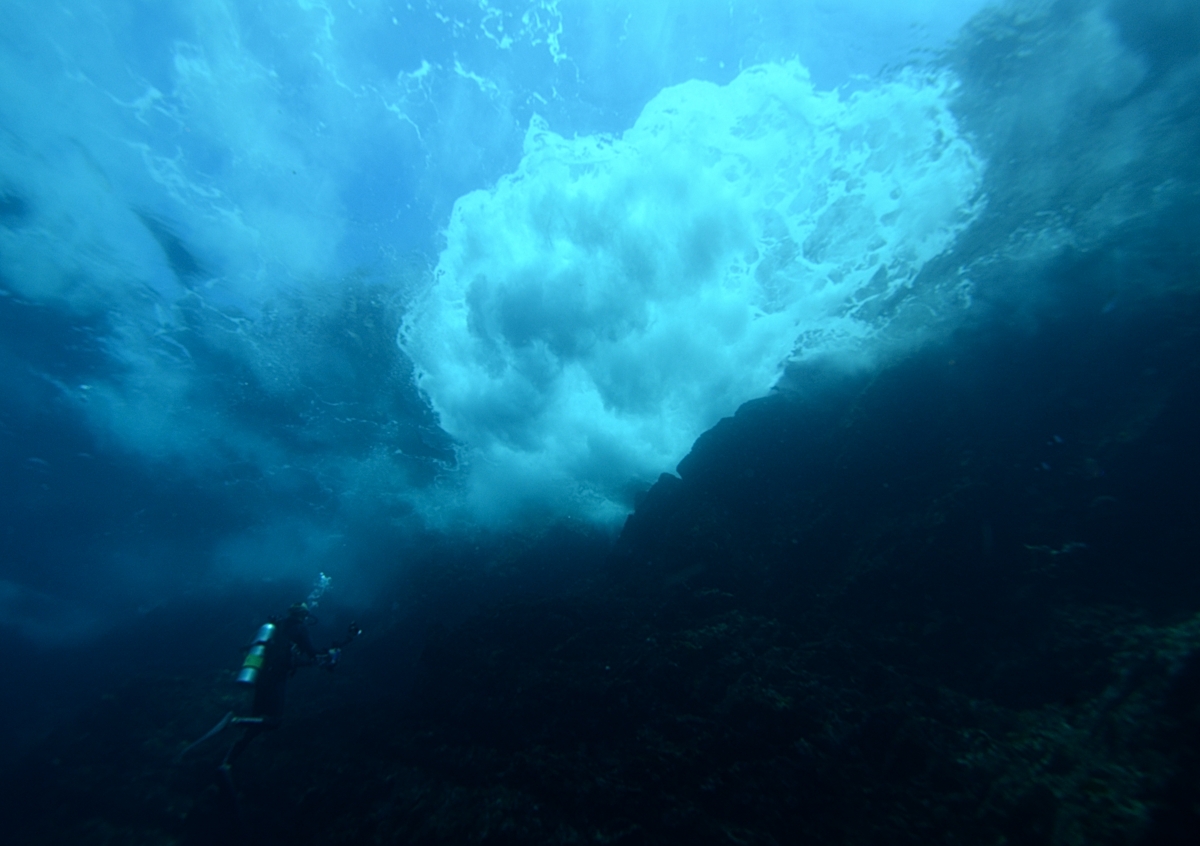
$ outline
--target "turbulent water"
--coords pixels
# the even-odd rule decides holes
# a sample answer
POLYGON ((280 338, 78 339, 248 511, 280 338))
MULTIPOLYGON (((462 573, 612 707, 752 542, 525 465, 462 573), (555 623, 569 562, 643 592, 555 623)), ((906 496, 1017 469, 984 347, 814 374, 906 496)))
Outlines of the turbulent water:
POLYGON ((586 136, 567 141, 538 122, 530 128, 521 164, 493 188, 457 201, 431 288, 405 320, 401 343, 418 368, 417 383, 429 398, 444 429, 465 445, 472 511, 491 518, 531 502, 596 519, 625 516, 624 489, 674 466, 702 431, 775 385, 788 361, 869 355, 880 329, 878 302, 910 290, 926 262, 944 251, 978 214, 982 163, 961 136, 947 106, 947 79, 907 78, 847 97, 816 93, 803 67, 795 63, 749 67, 726 86, 693 81, 666 89, 647 104, 633 127, 617 138, 586 136))
POLYGON ((985 208, 986 155, 963 131, 952 107, 960 83, 953 68, 909 64, 946 42, 971 11, 969 4, 800 6, 789 3, 426 3, 130 3, 42 5, 6 2, 0 21, 0 294, 6 514, 0 619, 27 638, 70 641, 181 593, 244 580, 343 572, 365 594, 421 528, 532 530, 567 517, 617 527, 644 487, 684 456, 699 433, 774 386, 788 362, 824 356, 865 367, 920 341, 920 325, 889 333, 885 302, 924 298, 936 312, 960 309, 962 280, 917 281, 929 261, 955 243, 985 208))
POLYGON ((1200 770, 1200 625, 1194 541, 1200 245, 1200 6, 1192 0, 757 0, 113 0, 104 3, 7 1, 0 5, 0 656, 0 753, 25 756, 0 770, 0 794, 18 797, 29 842, 227 842, 244 809, 261 842, 750 842, 1023 843, 1191 843, 1200 770), (355 617, 365 630, 336 676, 299 675, 286 726, 239 761, 236 788, 214 784, 215 744, 181 767, 169 762, 240 701, 226 682, 263 617, 306 595, 321 572, 322 647, 355 617))
POLYGON ((1200 137, 1200 14, 1184 0, 1031 2, 985 9, 977 2, 463 2, 130 2, 45 4, 12 0, 0 8, 0 623, 14 643, 75 644, 185 595, 219 595, 245 583, 333 574, 345 602, 360 604, 426 545, 574 522, 614 531, 661 472, 672 472, 700 435, 746 402, 777 390, 815 397, 821 372, 878 372, 945 338, 987 337, 991 326, 1080 311, 1109 316, 1153 309, 1193 287, 1200 137), (1063 278, 1064 260, 1090 269, 1063 278))

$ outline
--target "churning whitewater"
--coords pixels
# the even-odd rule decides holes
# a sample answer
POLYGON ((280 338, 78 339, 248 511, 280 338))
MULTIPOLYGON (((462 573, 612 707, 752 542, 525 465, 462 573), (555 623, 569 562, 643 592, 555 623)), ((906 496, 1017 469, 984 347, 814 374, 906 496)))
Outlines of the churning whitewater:
POLYGON ((790 361, 829 357, 850 364, 878 363, 874 341, 887 324, 884 305, 909 295, 926 262, 946 249, 979 212, 982 163, 958 130, 948 102, 953 83, 949 74, 912 72, 845 97, 815 90, 806 69, 796 62, 747 68, 725 87, 698 80, 667 88, 649 102, 632 128, 618 136, 561 137, 535 117, 517 171, 456 202, 431 288, 409 314, 399 338, 444 429, 463 444, 472 511, 487 520, 527 507, 601 520, 623 519, 632 488, 672 469, 699 434, 747 400, 767 393, 790 361))

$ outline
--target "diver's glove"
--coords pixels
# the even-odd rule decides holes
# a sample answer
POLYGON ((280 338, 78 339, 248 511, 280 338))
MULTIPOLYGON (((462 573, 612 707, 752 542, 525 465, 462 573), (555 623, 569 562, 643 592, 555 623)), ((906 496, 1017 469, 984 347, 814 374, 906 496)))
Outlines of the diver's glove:
POLYGON ((332 672, 340 658, 341 649, 336 647, 332 647, 317 656, 317 665, 322 667, 332 672))

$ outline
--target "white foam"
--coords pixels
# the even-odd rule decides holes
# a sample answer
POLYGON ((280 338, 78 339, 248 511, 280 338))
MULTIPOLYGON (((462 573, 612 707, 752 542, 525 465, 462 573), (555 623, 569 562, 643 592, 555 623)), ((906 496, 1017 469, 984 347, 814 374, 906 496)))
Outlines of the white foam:
MULTIPOLYGON (((435 250, 427 235, 464 190, 491 182, 516 159, 532 102, 562 126, 618 127, 655 87, 696 74, 721 79, 745 57, 805 52, 833 80, 905 54, 908 36, 894 42, 867 0, 835 18, 783 0, 737 10, 722 1, 564 4, 546 0, 402 8, 312 3, 100 4, 45 11, 44 4, 15 0, 0 8, 0 190, 0 292, 76 323, 89 366, 76 377, 35 360, 65 400, 60 409, 91 427, 103 448, 193 480, 259 527, 217 543, 233 569, 251 576, 284 571, 293 557, 306 573, 345 555, 320 538, 341 531, 361 541, 378 525, 403 534, 414 512, 497 521, 528 513, 616 520, 628 510, 630 485, 671 467, 705 427, 770 386, 805 328, 805 353, 852 347, 874 324, 839 312, 862 275, 882 263, 918 264, 894 251, 857 267, 836 242, 816 259, 783 260, 812 233, 826 201, 803 192, 839 190, 866 204, 858 238, 874 230, 882 214, 871 192, 888 190, 887 166, 860 187, 813 168, 871 169, 853 158, 894 143, 923 162, 925 132, 945 117, 943 84, 919 79, 851 101, 814 93, 798 67, 752 70, 726 89, 694 82, 664 91, 625 136, 564 139, 535 122, 520 169, 494 190, 461 199, 442 263, 445 278, 406 335, 446 427, 464 443, 468 508, 429 484, 442 455, 439 437, 406 453, 426 416, 384 424, 387 415, 411 414, 404 369, 367 354, 379 325, 353 307, 353 278, 408 291, 406 249, 435 250), (883 136, 850 144, 852 132, 869 136, 877 112, 883 136), (316 535, 291 531, 291 507, 316 535), (841 287, 818 281, 836 270, 848 275, 841 287), (377 431, 378 445, 363 446, 363 431, 377 431), (902 139, 905 114, 918 141, 902 139), (489 276, 489 285, 471 286, 476 270, 489 276), (470 290, 476 302, 454 306, 470 290)), ((916 255, 937 249, 944 224, 935 210, 927 234, 903 214, 890 224, 916 255)), ((902 162, 906 191, 936 184, 945 162, 922 174, 902 162)), ((88 565, 133 571, 148 565, 135 557, 88 565)))
POLYGON ((982 165, 958 130, 947 105, 949 77, 911 74, 843 99, 835 93, 815 91, 803 66, 793 63, 748 68, 726 87, 696 80, 664 90, 647 105, 634 126, 620 137, 562 138, 537 119, 530 125, 520 166, 490 189, 472 192, 456 202, 432 286, 412 308, 399 339, 417 366, 417 378, 447 431, 461 442, 469 476, 466 499, 475 517, 496 521, 539 510, 609 521, 627 512, 629 485, 673 468, 700 433, 744 402, 769 391, 789 359, 864 353, 883 320, 861 316, 866 303, 904 293, 928 260, 945 250, 977 212, 982 165))

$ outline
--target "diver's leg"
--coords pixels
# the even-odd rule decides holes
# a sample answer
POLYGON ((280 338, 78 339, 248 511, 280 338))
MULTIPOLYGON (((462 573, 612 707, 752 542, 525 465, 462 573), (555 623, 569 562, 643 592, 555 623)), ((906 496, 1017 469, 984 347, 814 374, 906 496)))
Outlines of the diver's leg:
POLYGON ((257 736, 266 730, 262 718, 235 718, 234 722, 246 725, 244 732, 240 738, 231 745, 217 771, 219 781, 226 794, 235 815, 240 817, 236 793, 232 779, 232 763, 257 736))
POLYGON ((222 731, 230 724, 236 721, 231 710, 207 733, 178 753, 173 762, 177 764, 181 762, 185 755, 222 731))
POLYGON ((234 760, 242 754, 247 746, 260 734, 267 730, 261 719, 252 722, 248 719, 244 720, 246 727, 241 737, 231 745, 221 765, 222 769, 227 771, 234 760))
POLYGON ((245 729, 242 735, 230 748, 220 766, 227 774, 231 765, 244 751, 249 744, 260 734, 277 729, 282 721, 278 718, 269 716, 234 718, 231 722, 235 725, 244 725, 245 729))

